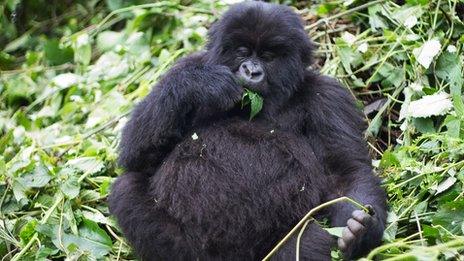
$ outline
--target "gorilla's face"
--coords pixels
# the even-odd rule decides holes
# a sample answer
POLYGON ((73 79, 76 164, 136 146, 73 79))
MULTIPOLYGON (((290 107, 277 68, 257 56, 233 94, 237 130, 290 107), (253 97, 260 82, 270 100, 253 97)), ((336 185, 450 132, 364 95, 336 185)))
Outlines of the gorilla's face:
POLYGON ((228 66, 247 87, 265 96, 270 95, 283 94, 287 96, 291 95, 302 79, 305 68, 310 63, 311 55, 311 44, 304 30, 299 17, 287 7, 260 2, 246 2, 231 7, 217 23, 213 25, 209 33, 210 37, 207 48, 209 53, 209 62, 228 66))

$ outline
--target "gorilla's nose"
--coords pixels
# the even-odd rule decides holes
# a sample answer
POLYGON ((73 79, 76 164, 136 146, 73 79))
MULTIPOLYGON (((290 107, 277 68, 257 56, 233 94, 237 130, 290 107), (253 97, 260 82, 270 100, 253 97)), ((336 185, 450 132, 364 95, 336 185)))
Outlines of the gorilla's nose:
POLYGON ((239 72, 240 76, 244 78, 245 80, 253 83, 257 83, 263 80, 264 76, 264 72, 262 67, 260 64, 252 62, 253 61, 245 61, 240 65, 239 72))

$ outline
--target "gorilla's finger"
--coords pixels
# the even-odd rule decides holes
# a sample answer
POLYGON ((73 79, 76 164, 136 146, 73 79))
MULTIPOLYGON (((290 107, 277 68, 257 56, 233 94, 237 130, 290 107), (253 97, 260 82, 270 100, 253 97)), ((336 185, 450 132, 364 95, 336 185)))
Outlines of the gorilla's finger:
POLYGON ((338 246, 340 250, 344 251, 348 249, 348 247, 344 240, 341 238, 339 238, 338 241, 338 246))
POLYGON ((358 237, 362 236, 366 229, 361 223, 352 218, 350 218, 347 222, 347 226, 354 235, 358 237))
POLYGON ((356 236, 352 233, 348 227, 345 227, 343 230, 342 234, 342 238, 345 242, 347 245, 351 245, 356 239, 356 236))
POLYGON ((375 215, 375 211, 372 205, 368 204, 364 206, 367 208, 368 212, 369 215, 373 216, 375 215))
POLYGON ((353 210, 352 216, 355 220, 359 222, 365 226, 369 226, 372 220, 372 217, 368 214, 365 212, 361 210, 355 210, 354 212, 353 210))

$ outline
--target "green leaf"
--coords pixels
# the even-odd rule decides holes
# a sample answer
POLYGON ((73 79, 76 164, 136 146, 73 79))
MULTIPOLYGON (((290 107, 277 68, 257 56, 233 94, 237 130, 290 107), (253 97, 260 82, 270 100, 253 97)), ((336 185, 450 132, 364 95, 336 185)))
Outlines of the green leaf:
POLYGON ((8 102, 8 105, 20 104, 31 99, 31 95, 33 94, 32 88, 33 88, 35 84, 27 75, 21 75, 23 76, 13 78, 5 84, 6 90, 6 98, 8 102))
POLYGON ((388 24, 387 23, 382 16, 379 15, 383 12, 383 9, 381 5, 379 4, 375 4, 377 5, 370 6, 368 9, 369 19, 369 23, 371 27, 371 29, 375 32, 380 28, 388 28, 388 24))
POLYGON ((59 187, 60 189, 67 198, 72 199, 78 196, 80 191, 80 186, 79 181, 76 170, 73 168, 65 167, 58 173, 58 177, 61 182, 60 183, 59 187))
POLYGON ((99 193, 93 190, 84 190, 81 192, 80 199, 83 201, 96 201, 101 199, 102 197, 99 193))
POLYGON ((69 226, 70 229, 73 234, 78 234, 78 230, 76 218, 71 203, 71 201, 67 200, 66 201, 63 206, 63 209, 61 214, 64 219, 66 226, 69 226))
POLYGON ((337 7, 337 5, 330 3, 323 3, 325 4, 320 4, 317 8, 317 14, 320 16, 326 16, 328 14, 337 7))
POLYGON ((458 138, 460 137, 461 127, 461 119, 460 119, 453 115, 449 115, 445 118, 444 123, 447 129, 447 134, 451 137, 458 138))
POLYGON ((105 217, 102 213, 95 210, 94 212, 83 210, 85 211, 82 211, 83 216, 87 219, 93 221, 97 223, 105 224, 113 226, 115 225, 109 218, 105 217))
POLYGON ((19 235, 21 239, 21 240, 24 244, 28 242, 31 237, 32 239, 32 237, 36 231, 35 232, 36 225, 37 227, 38 222, 36 219, 32 219, 28 221, 28 223, 21 228, 19 235))
POLYGON ((363 62, 362 56, 360 52, 356 50, 354 50, 346 44, 343 40, 339 39, 336 40, 337 48, 337 52, 340 57, 341 62, 344 68, 347 73, 352 73, 352 68, 356 67, 363 62))
POLYGON ((82 172, 92 174, 98 172, 104 168, 104 163, 100 160, 95 157, 80 157, 68 161, 67 164, 68 165, 82 171, 82 172))
POLYGON ((83 65, 87 65, 90 63, 92 50, 91 51, 90 39, 89 35, 84 33, 77 36, 74 41, 73 45, 74 53, 74 61, 83 65))
POLYGON ((427 209, 428 203, 427 201, 423 201, 419 203, 414 207, 414 212, 418 214, 420 214, 425 213, 427 209))
POLYGON ((435 68, 436 76, 442 79, 442 80, 449 81, 450 85, 450 91, 455 109, 459 116, 462 117, 464 116, 464 104, 461 95, 462 86, 464 81, 462 70, 462 65, 458 55, 454 53, 447 52, 443 52, 438 59, 435 68))
POLYGON ((392 86, 399 87, 405 80, 405 73, 403 68, 399 68, 387 62, 383 64, 383 65, 379 70, 379 74, 381 75, 383 79, 381 82, 382 86, 386 87, 390 87, 392 86))
POLYGON ((93 109, 87 117, 87 121, 85 125, 86 128, 92 128, 103 122, 106 122, 115 117, 121 114, 125 106, 127 106, 128 102, 121 93, 116 90, 113 90, 106 94, 107 98, 96 106, 93 109))
POLYGON ((105 231, 99 227, 97 223, 86 219, 84 219, 79 229, 79 236, 71 234, 63 234, 62 239, 63 244, 69 249, 69 247, 76 246, 79 250, 88 252, 96 258, 101 258, 110 252, 112 245, 112 240, 105 231))
POLYGON ((54 249, 46 247, 47 246, 42 245, 38 250, 35 255, 35 261, 46 261, 51 260, 46 257, 48 257, 57 253, 58 253, 58 249, 54 249))
POLYGON ((63 64, 67 62, 71 62, 73 60, 73 56, 74 56, 72 48, 68 47, 60 47, 58 40, 48 40, 44 46, 45 59, 52 65, 58 65, 63 64))
POLYGON ((454 201, 445 203, 440 207, 437 213, 433 216, 432 223, 435 225, 440 225, 444 227, 452 233, 462 234, 461 227, 463 222, 464 212, 464 200, 454 201))
POLYGON ((403 24, 410 18, 413 17, 419 18, 422 14, 423 13, 423 9, 419 6, 414 6, 408 7, 404 6, 403 8, 400 8, 395 11, 392 15, 392 18, 398 21, 403 24))
POLYGON ((26 190, 27 190, 21 183, 16 180, 14 180, 12 185, 13 193, 15 198, 18 202, 24 199, 27 201, 28 201, 26 194, 26 190))
POLYGON ((4 52, 0 51, 0 69, 2 70, 6 70, 13 69, 15 64, 14 63, 16 59, 13 55, 10 55, 4 52))
POLYGON ((430 226, 429 225, 421 224, 423 232, 423 236, 428 239, 427 240, 427 241, 433 244, 436 242, 434 241, 440 237, 440 233, 438 229, 430 226))
POLYGON ((400 162, 394 153, 390 150, 386 150, 383 154, 379 166, 382 168, 386 168, 392 166, 399 166, 400 164, 400 162))
POLYGON ((386 241, 391 242, 395 239, 398 231, 398 221, 399 219, 395 212, 388 212, 387 223, 388 224, 386 229, 385 230, 383 235, 383 239, 386 241))
POLYGON ((341 238, 342 236, 342 232, 344 228, 345 227, 334 227, 330 228, 322 228, 325 230, 330 234, 337 237, 341 238))
POLYGON ((38 224, 36 227, 36 231, 40 234, 47 237, 54 239, 58 234, 58 225, 49 223, 51 224, 38 224))
POLYGON ((242 108, 246 105, 250 104, 251 111, 250 112, 250 118, 248 119, 252 120, 261 110, 263 105, 263 98, 258 94, 250 90, 246 89, 245 88, 245 92, 242 98, 242 108))
POLYGON ((91 55, 92 51, 91 50, 91 46, 88 44, 79 47, 75 49, 74 56, 74 60, 77 64, 78 63, 85 65, 88 65, 91 59, 91 55))
POLYGON ((80 185, 77 177, 73 175, 74 176, 70 176, 67 180, 62 183, 61 182, 60 189, 64 195, 70 199, 72 199, 78 196, 80 191, 80 185))
POLYGON ((6 149, 9 144, 9 143, 13 141, 13 130, 9 130, 5 132, 4 131, 3 136, 0 136, 0 154, 3 154, 4 150, 6 149))
POLYGON ((45 167, 41 165, 36 167, 34 171, 25 175, 18 177, 16 180, 24 186, 24 187, 29 188, 38 188, 43 187, 48 184, 52 177, 49 173, 46 167, 45 167))
POLYGON ((255 94, 250 96, 251 104, 250 120, 256 116, 261 110, 263 105, 263 99, 262 97, 255 93, 255 94))
POLYGON ((417 130, 422 133, 435 133, 435 128, 433 122, 434 121, 430 118, 413 118, 413 123, 417 130))
POLYGON ((112 50, 115 46, 123 42, 124 35, 122 32, 106 31, 105 31, 98 34, 97 39, 97 47, 100 51, 104 52, 112 50))
POLYGON ((110 189, 110 185, 111 183, 110 179, 107 179, 103 180, 102 184, 101 184, 99 189, 100 195, 104 196, 108 195, 110 189))

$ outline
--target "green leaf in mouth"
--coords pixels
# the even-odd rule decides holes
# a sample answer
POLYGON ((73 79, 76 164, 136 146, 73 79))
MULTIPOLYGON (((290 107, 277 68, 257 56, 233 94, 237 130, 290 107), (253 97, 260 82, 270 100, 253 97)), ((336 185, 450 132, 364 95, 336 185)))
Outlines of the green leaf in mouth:
POLYGON ((245 93, 243 94, 242 101, 242 108, 247 105, 250 104, 250 109, 251 107, 250 114, 250 120, 251 120, 261 111, 263 104, 263 99, 259 94, 252 91, 248 89, 245 89, 245 93))

